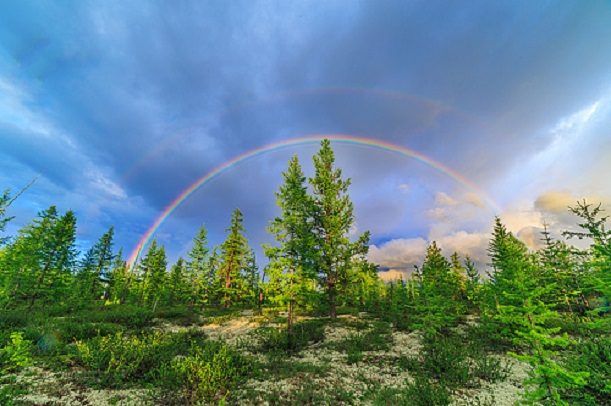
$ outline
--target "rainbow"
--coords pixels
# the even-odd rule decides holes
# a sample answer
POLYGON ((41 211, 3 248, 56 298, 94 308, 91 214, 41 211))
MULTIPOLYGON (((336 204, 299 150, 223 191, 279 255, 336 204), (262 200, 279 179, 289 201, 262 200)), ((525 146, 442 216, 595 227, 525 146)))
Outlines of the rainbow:
POLYGON ((128 259, 128 264, 132 264, 136 259, 138 252, 147 246, 155 233, 181 204, 186 200, 198 189, 234 166, 261 155, 278 150, 300 145, 305 145, 317 143, 326 138, 337 143, 368 147, 395 153, 413 158, 434 168, 447 175, 480 197, 489 208, 496 214, 502 211, 495 202, 470 181, 448 167, 417 152, 382 140, 349 135, 330 134, 328 135, 313 135, 289 139, 266 145, 244 153, 224 163, 206 174, 185 190, 170 203, 157 218, 139 241, 128 259))

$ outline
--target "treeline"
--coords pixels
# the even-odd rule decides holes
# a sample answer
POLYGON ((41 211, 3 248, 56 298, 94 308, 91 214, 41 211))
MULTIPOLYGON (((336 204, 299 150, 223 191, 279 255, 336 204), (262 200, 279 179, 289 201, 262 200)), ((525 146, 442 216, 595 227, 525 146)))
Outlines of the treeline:
MULTIPOLYGON (((368 231, 354 241, 348 236, 354 223, 353 206, 348 193, 351 179, 343 179, 328 140, 324 140, 314 158, 314 177, 307 179, 296 156, 291 159, 276 197, 281 214, 271 221, 268 229, 278 244, 263 246, 269 263, 261 272, 257 266, 254 251, 249 245, 240 209, 233 210, 225 242, 215 247, 209 248, 206 228, 202 225, 194 239, 187 258, 180 258, 169 267, 164 247, 155 240, 134 264, 127 264, 122 251, 114 248, 114 230, 112 226, 81 256, 76 247, 76 218, 73 212, 59 213, 53 205, 11 237, 3 237, 0 242, 0 308, 7 309, 67 305, 81 307, 127 303, 148 308, 186 306, 191 310, 208 307, 228 308, 236 306, 256 309, 265 304, 310 310, 324 307, 334 319, 339 305, 371 310, 382 309, 399 294, 411 299, 422 298, 421 306, 428 328, 438 330, 452 323, 452 316, 474 312, 488 317, 502 313, 507 306, 524 305, 524 301, 541 301, 557 312, 583 317, 596 307, 604 308, 606 298, 611 297, 611 232, 606 230, 600 207, 580 202, 570 210, 582 220, 579 232, 564 232, 565 237, 591 240, 591 247, 579 250, 563 241, 553 240, 547 230, 542 234, 543 248, 534 253, 509 232, 497 217, 489 247, 490 267, 485 278, 469 258, 461 260, 456 252, 447 259, 434 241, 428 246, 423 264, 416 268, 409 280, 384 284, 378 279, 376 266, 367 261, 368 231)), ((0 198, 0 233, 11 219, 6 217, 5 207, 11 199, 8 190, 0 198)), ((419 312, 414 308, 404 314, 409 318, 419 312)))
MULTIPOLYGON (((313 193, 308 193, 306 181, 297 158, 291 159, 284 183, 277 194, 278 204, 282 210, 282 215, 270 222, 269 231, 278 239, 278 246, 264 248, 270 264, 260 273, 244 229, 242 212, 236 208, 232 214, 226 240, 218 246, 209 248, 206 228, 202 225, 194 239, 187 258, 180 258, 169 269, 165 248, 154 239, 135 264, 127 264, 122 249, 114 250, 114 227, 110 227, 89 250, 80 255, 76 247, 76 218, 73 212, 59 213, 54 205, 39 213, 38 217, 18 231, 17 236, 2 238, 0 249, 0 309, 26 308, 30 309, 63 306, 74 309, 100 305, 129 304, 155 309, 159 306, 186 306, 190 310, 207 307, 226 309, 236 306, 258 308, 265 302, 298 304, 310 308, 326 302, 332 319, 336 317, 336 303, 344 303, 348 297, 361 296, 361 303, 367 286, 376 284, 376 268, 365 260, 369 235, 365 234, 354 243, 347 236, 354 222, 353 207, 347 192, 351 180, 342 179, 341 170, 334 166, 335 159, 329 141, 325 140, 314 160, 317 174, 308 181, 313 193)), ((7 190, 0 201, 0 232, 10 219, 5 217, 4 206, 11 200, 7 190)))

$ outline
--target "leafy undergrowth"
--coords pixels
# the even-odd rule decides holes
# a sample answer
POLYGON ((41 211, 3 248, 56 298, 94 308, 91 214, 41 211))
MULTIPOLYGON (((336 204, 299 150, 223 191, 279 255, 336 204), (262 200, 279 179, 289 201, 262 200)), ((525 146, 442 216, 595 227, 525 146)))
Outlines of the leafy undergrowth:
MULTIPOLYGON (((337 319, 300 317, 295 323, 290 337, 285 330, 286 320, 281 314, 256 316, 234 312, 187 319, 183 313, 159 313, 156 319, 126 310, 122 316, 112 312, 86 321, 82 316, 54 317, 24 323, 17 320, 9 320, 12 330, 0 347, 0 360, 5 373, 0 383, 0 405, 185 405, 208 404, 243 405, 472 405, 513 405, 519 400, 528 365, 511 359, 492 344, 485 328, 475 325, 459 327, 446 336, 423 337, 419 331, 395 328, 391 323, 367 316, 342 315, 337 319), (126 320, 137 322, 139 328, 127 328, 126 320)), ((565 396, 575 398, 575 405, 610 405, 611 383, 609 379, 610 339, 605 337, 573 347, 565 362, 579 369, 589 368, 592 374, 587 387, 579 392, 566 391, 565 396)))

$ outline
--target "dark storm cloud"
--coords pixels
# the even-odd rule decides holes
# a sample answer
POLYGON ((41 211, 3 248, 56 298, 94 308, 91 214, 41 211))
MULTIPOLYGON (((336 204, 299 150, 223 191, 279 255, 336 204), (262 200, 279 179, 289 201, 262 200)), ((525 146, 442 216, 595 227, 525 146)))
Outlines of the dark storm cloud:
MULTIPOLYGON (((598 100, 611 83, 611 53, 605 52, 611 33, 611 10, 607 2, 478 2, 458 3, 421 1, 349 2, 261 2, 247 1, 165 2, 79 2, 59 3, 22 2, 18 7, 0 6, 0 90, 9 89, 0 99, 1 153, 15 168, 22 164, 35 172, 47 166, 49 179, 87 218, 87 227, 98 233, 110 223, 122 224, 123 244, 130 246, 180 193, 212 169, 245 152, 276 141, 313 134, 338 133, 378 138, 411 148, 447 165, 483 188, 491 186, 524 156, 530 156, 551 141, 550 124, 598 100), (49 131, 45 139, 30 124, 39 120, 49 131)), ((373 228, 378 242, 402 236, 426 238, 431 219, 421 214, 432 208, 438 191, 456 196, 469 191, 438 171, 404 157, 346 146, 336 146, 338 162, 354 180, 353 191, 360 220, 358 229, 373 228)), ((266 239, 265 226, 276 211, 273 196, 289 156, 298 152, 307 171, 315 145, 271 153, 236 166, 196 193, 176 211, 167 226, 175 235, 165 237, 176 253, 201 221, 206 221, 216 239, 223 238, 231 210, 238 206, 244 211, 250 238, 256 244, 266 239)), ((19 173, 2 176, 24 181, 19 173)))

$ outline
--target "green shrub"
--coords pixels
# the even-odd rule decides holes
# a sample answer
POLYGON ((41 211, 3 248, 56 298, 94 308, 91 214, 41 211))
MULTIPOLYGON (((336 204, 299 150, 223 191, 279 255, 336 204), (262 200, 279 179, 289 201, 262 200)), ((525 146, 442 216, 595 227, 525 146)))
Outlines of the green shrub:
POLYGON ((466 347, 459 337, 453 336, 437 336, 423 339, 423 347, 420 357, 420 362, 422 369, 427 377, 435 379, 452 388, 458 388, 467 385, 471 379, 468 358, 467 360, 468 352, 466 347))
POLYGON ((23 402, 17 399, 28 393, 28 384, 22 381, 18 382, 15 375, 9 375, 9 376, 0 378, 0 384, 4 384, 0 388, 0 404, 4 406, 12 406, 23 405, 23 402))
POLYGON ((253 350, 271 354, 284 354, 295 353, 305 348, 310 344, 319 342, 324 340, 324 330, 325 322, 320 320, 308 320, 293 324, 293 335, 289 336, 286 329, 282 328, 266 327, 262 327, 255 330, 251 333, 259 342, 258 346, 253 350))
POLYGON ((133 383, 141 381, 152 382, 156 379, 159 367, 164 363, 170 362, 174 357, 187 354, 191 346, 204 340, 203 336, 194 336, 194 332, 190 332, 178 334, 164 334, 160 332, 138 336, 127 337, 121 332, 112 335, 96 337, 86 341, 77 341, 76 344, 80 363, 90 369, 94 376, 99 379, 100 383, 106 387, 118 387, 128 383, 133 383))
POLYGON ((569 404, 579 406, 611 406, 611 337, 598 337, 590 340, 583 340, 571 350, 564 360, 563 365, 568 369, 589 372, 589 376, 586 380, 586 384, 582 387, 566 388, 562 390, 562 398, 566 400, 569 404))
POLYGON ((473 377, 493 383, 502 382, 507 380, 511 374, 511 363, 507 362, 503 363, 500 359, 491 356, 481 349, 476 348, 470 351, 470 355, 472 363, 471 368, 471 373, 473 377))
POLYGON ((127 306, 113 305, 111 306, 106 306, 102 309, 98 310, 81 313, 75 319, 97 323, 112 323, 119 324, 134 330, 141 329, 151 325, 154 315, 149 309, 127 306))
POLYGON ((591 333, 587 323, 583 320, 578 319, 577 317, 571 318, 567 315, 563 316, 558 315, 557 317, 551 317, 544 322, 544 327, 548 329, 560 328, 560 332, 563 333, 565 332, 572 336, 589 336, 591 333))
POLYGON ((407 381, 405 387, 400 389, 390 388, 385 388, 379 391, 373 401, 373 406, 448 406, 451 402, 451 395, 447 389, 439 384, 435 384, 426 378, 419 377, 412 383, 407 381))
POLYGON ((513 348, 513 344, 511 340, 511 334, 507 331, 502 331, 500 326, 491 322, 482 321, 481 323, 474 325, 467 326, 465 329, 466 337, 467 341, 473 345, 480 348, 484 348, 495 353, 504 354, 509 350, 513 348))
POLYGON ((446 406, 450 404, 452 400, 450 392, 442 385, 433 383, 428 379, 418 379, 412 383, 407 383, 406 387, 402 393, 403 405, 418 406, 446 406))
POLYGON ((363 333, 358 332, 350 335, 345 339, 334 344, 335 350, 345 352, 348 354, 347 362, 351 364, 359 362, 363 359, 363 351, 385 351, 389 350, 389 346, 392 342, 390 327, 388 323, 382 322, 374 322, 372 329, 363 333))
POLYGON ((105 322, 96 322, 98 323, 84 321, 80 321, 72 319, 61 319, 55 321, 51 329, 58 339, 59 339, 63 342, 67 343, 79 340, 85 340, 93 338, 97 336, 103 336, 110 335, 125 331, 124 327, 117 324, 105 322))
POLYGON ((350 315, 358 318, 360 310, 358 308, 350 306, 338 306, 336 310, 337 315, 350 315))
POLYGON ((159 382, 164 386, 166 398, 180 398, 183 404, 195 404, 201 401, 218 401, 247 376, 252 364, 241 355, 223 343, 210 341, 201 346, 194 346, 188 356, 175 359, 163 365, 159 372, 159 382), (177 393, 176 388, 181 388, 177 393))
POLYGON ((28 323, 28 316, 22 311, 18 311, 6 311, 0 312, 0 330, 15 330, 26 327, 28 323))
POLYGON ((356 349, 352 349, 348 351, 347 358, 346 362, 350 365, 363 361, 364 355, 360 350, 356 349))
POLYGON ((32 342, 23 338, 23 332, 12 332, 10 335, 10 342, 0 349, 0 370, 3 374, 15 372, 31 364, 32 360, 31 353, 32 342))

